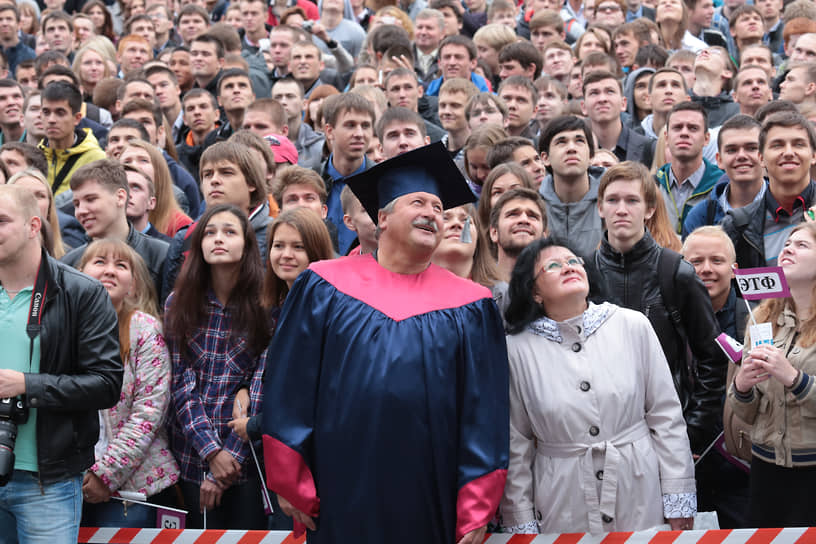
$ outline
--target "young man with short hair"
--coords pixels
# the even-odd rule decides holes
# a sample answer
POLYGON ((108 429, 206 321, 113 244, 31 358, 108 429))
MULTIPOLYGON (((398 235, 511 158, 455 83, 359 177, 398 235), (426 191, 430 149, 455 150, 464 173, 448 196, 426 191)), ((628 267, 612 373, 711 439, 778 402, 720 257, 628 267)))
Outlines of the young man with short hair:
POLYGON ((736 71, 733 62, 724 48, 720 47, 708 47, 699 53, 694 62, 694 68, 695 82, 690 92, 691 100, 702 104, 707 112, 710 126, 714 128, 718 127, 727 119, 739 113, 739 105, 735 103, 729 93, 731 89, 731 81, 736 71))
POLYGON ((659 338, 676 386, 686 422, 692 453, 700 455, 717 435, 722 415, 722 400, 725 389, 726 361, 714 340, 720 332, 707 292, 691 266, 674 253, 659 246, 646 229, 646 222, 655 212, 658 188, 644 165, 628 161, 609 167, 601 179, 598 191, 598 212, 607 229, 599 248, 586 268, 592 277, 593 292, 590 298, 609 302, 645 313, 659 338), (671 289, 664 289, 664 282, 669 282, 671 289))
POLYGON ((556 40, 564 41, 567 38, 564 30, 564 21, 556 10, 544 10, 534 14, 529 23, 530 29, 530 41, 539 52, 543 55, 544 48, 550 43, 556 40))
POLYGON ((531 242, 546 235, 547 231, 547 217, 545 204, 540 195, 531 189, 521 188, 513 188, 501 195, 491 210, 488 233, 491 241, 497 248, 497 264, 502 278, 509 281, 513 268, 520 253, 531 242))
POLYGON ((136 230, 148 236, 169 242, 170 238, 158 231, 149 221, 149 214, 156 207, 155 186, 153 181, 146 172, 129 165, 124 166, 128 183, 128 200, 126 208, 127 218, 136 230))
POLYGON ((225 52, 223 44, 217 39, 206 34, 195 37, 190 45, 191 69, 195 82, 195 86, 206 90, 214 96, 218 95, 218 84, 224 62, 225 52))
POLYGON ((643 33, 643 27, 636 20, 622 25, 616 29, 612 37, 614 55, 624 73, 628 73, 632 68, 638 51, 641 46, 651 43, 647 27, 643 33))
POLYGON ((575 61, 572 49, 564 42, 560 40, 556 40, 547 44, 542 52, 543 64, 542 72, 559 81, 566 86, 575 61))
POLYGON ((503 81, 510 77, 515 75, 522 76, 532 81, 539 77, 543 66, 542 55, 530 42, 518 41, 506 45, 500 50, 498 58, 500 69, 499 78, 503 81))
POLYGON ((548 174, 541 184, 539 191, 547 206, 548 229, 550 234, 571 242, 571 249, 585 259, 589 258, 598 246, 602 236, 602 225, 596 210, 598 198, 597 190, 603 168, 589 166, 594 153, 594 143, 587 122, 576 116, 569 115, 556 118, 546 125, 539 138, 539 150, 548 174))
POLYGON ((480 92, 490 91, 487 81, 483 77, 473 72, 477 63, 477 50, 471 39, 462 36, 449 36, 443 40, 439 47, 439 67, 442 75, 427 84, 425 94, 436 97, 440 94, 443 83, 454 78, 462 78, 472 82, 480 92))
POLYGON ((780 86, 779 98, 783 100, 787 100, 797 105, 816 103, 816 64, 812 62, 806 63, 796 63, 790 68, 780 86))
POLYGON ((132 119, 119 119, 111 128, 108 135, 108 139, 105 150, 106 156, 110 159, 118 159, 124 149, 130 141, 140 139, 149 142, 149 135, 144 127, 136 121, 132 119))
POLYGON ((273 83, 289 74, 289 64, 291 53, 291 47, 297 40, 297 29, 284 25, 279 25, 272 28, 269 33, 269 51, 274 68, 270 74, 270 79, 273 83))
POLYGON ((538 98, 536 89, 530 80, 524 76, 511 76, 504 80, 499 88, 498 95, 506 103, 508 110, 507 120, 505 124, 505 129, 510 136, 522 136, 533 141, 537 134, 537 124, 533 118, 536 110, 538 98))
POLYGON ((745 4, 737 8, 732 14, 729 20, 729 27, 735 49, 729 53, 735 58, 739 58, 739 51, 743 48, 750 45, 761 43, 765 34, 765 27, 763 17, 759 9, 752 5, 745 4))
POLYGON ((770 80, 767 73, 762 67, 754 65, 743 65, 737 73, 734 83, 734 99, 740 108, 740 113, 745 115, 754 116, 759 108, 769 102, 773 99, 773 95, 770 85, 770 80))
POLYGON ((194 38, 204 33, 210 27, 210 20, 209 15, 205 9, 192 3, 182 7, 178 15, 176 26, 184 46, 189 47, 194 38))
POLYGON ((449 152, 456 162, 463 167, 462 150, 471 131, 465 113, 465 107, 469 99, 479 92, 473 82, 460 78, 454 78, 445 82, 442 86, 439 93, 439 116, 442 127, 447 133, 443 140, 449 152))
MULTIPOLYGON (((156 288, 161 293, 161 274, 169 243, 150 237, 135 229, 127 218, 127 208, 129 197, 128 182, 124 167, 116 161, 104 159, 79 168, 71 180, 72 195, 75 216, 85 230, 91 241, 107 238, 112 238, 124 241, 143 258, 156 288)), ((62 261, 71 266, 77 267, 88 245, 87 243, 72 250, 63 257, 62 261)))
POLYGON ((155 33, 156 49, 160 52, 169 47, 174 47, 181 44, 181 39, 174 27, 172 10, 163 2, 148 4, 146 8, 146 14, 150 17, 154 24, 155 33))
POLYGON ((723 174, 722 170, 703 157, 703 150, 709 141, 707 111, 697 102, 683 102, 674 106, 667 117, 666 130, 666 142, 672 157, 672 161, 660 167, 656 175, 657 182, 662 192, 669 220, 677 234, 681 234, 684 220, 693 206, 706 199, 708 194, 723 174))
POLYGON ((359 244, 351 249, 348 256, 370 254, 377 250, 378 244, 376 232, 376 226, 358 199, 347 185, 341 193, 341 201, 344 213, 343 220, 346 227, 356 233, 359 244))
POLYGON ((734 244, 737 252, 737 262, 740 268, 774 266, 791 229, 804 220, 804 214, 816 201, 816 188, 810 177, 810 168, 816 158, 816 134, 811 123, 800 114, 793 112, 779 112, 767 116, 759 135, 759 154, 768 174, 768 185, 764 197, 741 208, 730 210, 721 223, 734 244))
POLYGON ((538 95, 538 100, 536 106, 535 118, 539 125, 538 130, 542 130, 549 121, 559 116, 564 114, 568 103, 568 91, 566 86, 556 79, 549 76, 542 76, 535 80, 534 85, 538 95))
POLYGON ((49 165, 47 178, 54 191, 55 196, 67 190, 73 173, 81 166, 106 157, 91 129, 78 130, 77 126, 82 118, 82 97, 78 87, 60 80, 47 85, 41 95, 42 104, 40 115, 45 131, 46 138, 39 144, 45 155, 49 165))
POLYGON ((632 160, 651 165, 654 154, 655 141, 632 130, 621 121, 621 113, 627 106, 620 81, 609 71, 590 72, 584 79, 583 86, 584 95, 581 105, 583 113, 589 118, 598 148, 610 150, 621 160, 632 160))
POLYGON ((199 168, 199 160, 204 149, 216 142, 219 114, 218 104, 214 96, 204 89, 193 89, 183 96, 183 110, 185 125, 189 127, 177 149, 181 163, 184 167, 198 182, 199 168))
POLYGON ((143 36, 132 34, 122 38, 118 43, 117 58, 120 68, 119 77, 125 79, 130 75, 141 70, 144 64, 153 58, 153 49, 149 42, 143 36))
POLYGON ((672 68, 661 68, 650 77, 648 91, 652 112, 642 120, 641 125, 646 135, 656 139, 665 126, 668 114, 676 104, 690 100, 684 77, 680 72, 672 68))
MULTIPOLYGON (((324 135, 314 130, 309 125, 302 122, 302 115, 304 98, 303 93, 303 88, 299 81, 286 77, 278 80, 272 87, 272 99, 278 102, 283 109, 288 129, 286 136, 293 142, 298 152, 298 164, 319 172, 323 159, 322 155, 325 139, 324 135)), ((252 105, 249 109, 255 109, 252 105)))
POLYGON ((371 165, 366 156, 370 141, 373 136, 373 128, 376 120, 373 108, 370 102, 360 95, 353 93, 329 96, 323 104, 324 110, 326 139, 331 145, 332 152, 322 166, 321 175, 328 189, 328 218, 338 229, 339 254, 346 255, 355 236, 344 224, 340 194, 345 184, 344 179, 368 169, 371 165))
POLYGON ((181 102, 181 91, 178 84, 178 80, 172 70, 162 65, 152 65, 145 71, 145 77, 154 89, 156 99, 158 100, 165 117, 171 126, 172 132, 172 141, 176 142, 180 131, 183 125, 183 120, 181 102))
POLYGON ((740 51, 739 67, 753 65, 762 67, 768 75, 769 81, 773 81, 776 76, 776 68, 774 64, 773 54, 769 48, 763 44, 756 44, 747 46, 740 51))
POLYGON ((425 131, 425 123, 419 115, 409 109, 400 107, 392 107, 387 109, 376 125, 376 134, 379 140, 382 153, 386 160, 430 143, 430 139, 425 131))
POLYGON ((219 137, 226 140, 233 132, 238 130, 242 127, 245 114, 248 107, 255 99, 255 95, 252 89, 252 84, 248 72, 238 69, 229 69, 222 72, 218 85, 218 103, 226 115, 227 122, 219 128, 219 137))
POLYGON ((424 95, 424 89, 417 78, 416 73, 406 68, 397 68, 389 73, 384 79, 384 92, 391 107, 399 106, 407 108, 421 115, 425 121, 426 131, 430 137, 432 142, 441 140, 445 133, 439 124, 439 120, 437 115, 438 103, 437 97, 428 97, 424 95))
POLYGON ((487 157, 488 166, 491 170, 497 166, 509 162, 514 162, 518 164, 528 172, 533 180, 533 189, 538 190, 547 173, 541 159, 540 154, 529 139, 521 137, 511 136, 498 141, 489 151, 487 157))
MULTIPOLYGON (((19 83, 9 79, 2 79, 0 82, 0 145, 7 142, 24 141, 25 137, 25 132, 23 124, 23 106, 25 94, 19 83)), ((0 25, 2 25, 2 11, 0 11, 0 25)))
POLYGON ((292 45, 289 66, 289 72, 293 78, 299 82, 304 90, 303 98, 306 99, 310 96, 312 90, 321 84, 320 75, 325 66, 322 57, 322 52, 318 46, 311 42, 298 41, 292 45))
POLYGON ((67 13, 60 11, 51 11, 41 20, 43 35, 50 51, 55 51, 64 54, 69 60, 73 60, 73 25, 71 17, 67 13))
POLYGON ((36 55, 33 49, 21 42, 18 32, 19 28, 19 11, 16 5, 12 3, 0 4, 0 51, 7 62, 9 74, 14 75, 20 62, 35 59, 36 55))
POLYGON ((717 164, 725 173, 717 182, 707 199, 697 204, 689 211, 683 224, 683 237, 701 226, 719 224, 729 210, 744 207, 763 197, 765 190, 764 171, 759 154, 759 141, 760 124, 752 117, 740 114, 730 119, 723 124, 717 136, 718 143, 717 164))

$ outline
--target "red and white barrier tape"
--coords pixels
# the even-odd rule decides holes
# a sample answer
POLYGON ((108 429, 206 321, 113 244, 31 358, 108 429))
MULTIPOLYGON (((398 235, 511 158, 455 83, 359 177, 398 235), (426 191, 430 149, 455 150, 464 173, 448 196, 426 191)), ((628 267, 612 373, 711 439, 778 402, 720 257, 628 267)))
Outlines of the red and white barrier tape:
MULTIPOLYGON (((568 534, 528 535, 490 534, 483 544, 775 544, 816 544, 816 527, 808 528, 717 530, 700 531, 622 532, 593 535, 582 533, 568 534)), ((79 533, 79 543, 84 544, 299 544, 305 542, 305 536, 296 539, 290 532, 280 531, 198 530, 90 528, 82 527, 79 533)))

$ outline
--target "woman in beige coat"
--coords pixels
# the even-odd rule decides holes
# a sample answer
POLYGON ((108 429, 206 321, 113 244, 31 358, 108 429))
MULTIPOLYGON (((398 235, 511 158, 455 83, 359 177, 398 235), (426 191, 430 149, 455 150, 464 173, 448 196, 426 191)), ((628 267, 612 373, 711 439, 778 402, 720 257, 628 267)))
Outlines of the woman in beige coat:
MULTIPOLYGON (((771 322, 773 330, 773 345, 762 345, 744 353, 742 363, 728 392, 728 401, 737 415, 753 426, 751 434, 752 448, 748 521, 751 527, 777 527, 810 526, 816 523, 816 507, 813 500, 813 491, 816 484, 816 390, 813 386, 816 370, 816 223, 805 223, 793 229, 778 259, 778 264, 783 268, 791 294, 790 298, 765 300, 754 313, 757 322, 771 322)), ((746 347, 750 347, 750 338, 746 338, 746 347)))
POLYGON ((694 469, 681 408, 661 346, 645 315, 607 303, 599 305, 586 303, 589 286, 581 258, 547 238, 529 245, 518 258, 509 287, 510 303, 506 315, 510 334, 507 339, 510 366, 511 438, 508 477, 500 512, 504 526, 514 532, 541 533, 632 531, 661 525, 666 518, 673 529, 691 529, 696 509, 694 469))

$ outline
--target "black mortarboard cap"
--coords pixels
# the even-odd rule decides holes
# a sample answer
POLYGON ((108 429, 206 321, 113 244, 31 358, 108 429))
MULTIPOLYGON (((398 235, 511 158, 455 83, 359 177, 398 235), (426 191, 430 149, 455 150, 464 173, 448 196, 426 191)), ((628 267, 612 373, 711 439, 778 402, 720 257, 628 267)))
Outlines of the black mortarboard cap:
POLYGON ((442 202, 443 208, 447 209, 474 202, 476 198, 442 142, 438 142, 402 154, 376 165, 370 169, 345 180, 374 222, 378 223, 378 211, 397 197, 416 192, 426 192, 438 196, 442 202))

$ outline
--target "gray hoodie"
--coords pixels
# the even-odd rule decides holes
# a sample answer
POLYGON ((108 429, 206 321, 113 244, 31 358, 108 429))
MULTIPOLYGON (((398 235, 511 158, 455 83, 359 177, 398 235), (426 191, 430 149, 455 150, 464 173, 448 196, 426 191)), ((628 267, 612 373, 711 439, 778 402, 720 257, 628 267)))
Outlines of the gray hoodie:
POLYGON ((580 201, 572 203, 563 203, 555 192, 553 179, 552 175, 548 175, 542 182, 539 191, 545 202, 547 215, 547 229, 550 235, 562 240, 567 243, 580 256, 587 260, 599 246, 603 231, 600 217, 597 210, 599 181, 605 170, 601 167, 590 167, 588 171, 590 188, 580 201))
POLYGON ((637 110, 634 98, 634 85, 639 76, 644 73, 655 74, 655 69, 648 67, 643 67, 629 73, 625 80, 624 91, 624 95, 627 100, 627 111, 631 117, 631 123, 630 128, 635 128, 640 132, 640 121, 637 114, 637 110))

